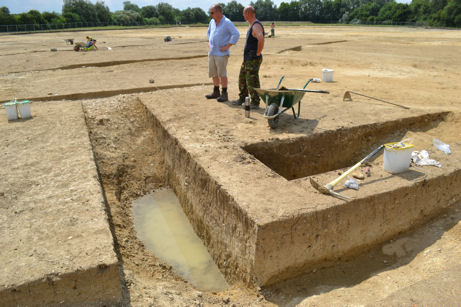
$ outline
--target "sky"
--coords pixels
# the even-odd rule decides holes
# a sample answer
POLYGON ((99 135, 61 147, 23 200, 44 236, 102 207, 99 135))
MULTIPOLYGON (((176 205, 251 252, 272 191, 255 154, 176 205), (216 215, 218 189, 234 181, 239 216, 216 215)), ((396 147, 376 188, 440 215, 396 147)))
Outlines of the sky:
MULTIPOLYGON (((61 0, 0 0, 0 7, 6 6, 12 14, 27 12, 31 10, 37 10, 41 12, 47 11, 61 13, 63 1, 61 0)), ((156 5, 161 2, 165 2, 168 3, 174 7, 182 10, 190 7, 192 8, 199 7, 206 11, 213 4, 218 2, 223 3, 227 3, 232 0, 214 0, 216 1, 205 0, 133 0, 129 1, 141 7, 149 5, 156 5)), ((113 12, 123 9, 123 2, 128 0, 104 0, 105 5, 109 7, 110 11, 113 12)), ((275 5, 279 6, 281 2, 291 2, 291 0, 272 0, 275 5)), ((248 5, 252 0, 236 0, 243 5, 248 5)), ((409 3, 412 0, 397 0, 397 2, 409 3)), ((96 0, 91 0, 92 3, 96 3, 96 0)))

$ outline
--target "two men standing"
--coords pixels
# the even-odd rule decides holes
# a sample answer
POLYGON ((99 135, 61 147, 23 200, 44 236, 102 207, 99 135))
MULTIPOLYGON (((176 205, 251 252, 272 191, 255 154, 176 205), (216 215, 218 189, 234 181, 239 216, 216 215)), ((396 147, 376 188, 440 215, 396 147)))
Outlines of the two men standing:
MULTIPOLYGON (((210 49, 209 54, 209 76, 213 78, 214 88, 212 94, 206 95, 206 98, 211 99, 216 98, 220 102, 224 102, 228 100, 227 87, 228 82, 226 68, 229 55, 229 50, 230 46, 235 45, 240 37, 239 33, 231 21, 222 14, 222 8, 219 4, 215 4, 210 9, 210 15, 212 16, 207 33, 208 35, 210 49), (222 94, 219 93, 219 81, 221 81, 222 89, 222 94)), ((259 73, 259 69, 262 62, 262 51, 264 47, 264 29, 261 23, 255 18, 255 11, 252 5, 244 8, 243 14, 245 19, 250 24, 246 37, 246 41, 244 51, 244 57, 239 76, 239 99, 231 102, 234 105, 243 105, 246 96, 251 95, 251 108, 258 108, 260 99, 256 92, 252 88, 260 88, 259 73)))

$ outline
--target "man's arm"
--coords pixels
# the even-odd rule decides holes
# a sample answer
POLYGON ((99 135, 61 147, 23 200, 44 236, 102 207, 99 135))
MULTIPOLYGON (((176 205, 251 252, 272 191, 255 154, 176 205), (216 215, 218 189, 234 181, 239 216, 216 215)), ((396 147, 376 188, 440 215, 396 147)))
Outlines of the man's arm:
POLYGON ((229 22, 230 25, 229 30, 231 34, 231 37, 230 42, 232 45, 236 45, 240 37, 240 33, 239 32, 235 26, 232 22, 229 22))
POLYGON ((258 56, 261 54, 264 47, 264 34, 262 28, 260 24, 256 23, 257 24, 254 24, 252 32, 253 37, 255 37, 258 41, 257 51, 256 55, 258 56))
POLYGON ((221 52, 222 51, 225 51, 229 49, 232 45, 236 45, 237 41, 238 42, 240 35, 239 31, 237 29, 233 24, 234 23, 230 22, 228 24, 228 29, 231 35, 231 37, 229 42, 227 45, 220 47, 221 52))

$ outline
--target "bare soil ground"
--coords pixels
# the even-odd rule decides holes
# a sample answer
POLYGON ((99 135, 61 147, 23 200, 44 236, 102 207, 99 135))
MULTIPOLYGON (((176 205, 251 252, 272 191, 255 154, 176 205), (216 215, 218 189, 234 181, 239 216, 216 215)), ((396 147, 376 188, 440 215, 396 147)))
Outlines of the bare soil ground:
MULTIPOLYGON (((124 291, 124 305, 143 306, 202 306, 221 305, 250 306, 279 305, 284 306, 359 305, 456 305, 461 295, 461 222, 461 204, 457 204, 426 225, 359 256, 330 268, 315 271, 296 279, 262 289, 249 289, 237 282, 226 292, 216 293, 199 291, 176 275, 168 265, 160 261, 137 240, 132 221, 131 202, 137 197, 166 185, 164 162, 148 129, 149 120, 141 100, 172 93, 164 88, 173 87, 175 97, 197 97, 196 92, 208 93, 211 89, 207 75, 207 45, 205 28, 173 28, 165 29, 36 34, 0 36, 0 57, 2 64, 0 91, 0 101, 7 101, 15 97, 53 101, 32 103, 32 115, 46 103, 66 105, 65 99, 77 99, 81 101, 105 195, 110 211, 115 243, 123 269, 124 291), (99 51, 93 52, 75 52, 63 42, 66 37, 83 38, 90 34, 98 40, 99 51), (162 41, 167 34, 174 38, 169 44, 162 41), (51 52, 49 48, 57 48, 58 52, 51 52)), ((408 111, 356 96, 350 104, 338 103, 336 109, 321 101, 341 101, 344 90, 352 90, 418 109, 418 112, 453 111, 449 127, 440 127, 442 141, 459 145, 461 141, 460 105, 461 31, 409 28, 365 27, 277 27, 276 38, 267 39, 260 75, 263 87, 274 87, 282 74, 286 75, 285 86, 293 88, 300 88, 309 77, 320 77, 324 66, 335 70, 333 83, 313 84, 311 89, 329 89, 330 95, 318 99, 318 103, 310 110, 302 109, 300 122, 285 117, 274 137, 284 134, 301 134, 314 129, 313 123, 323 121, 322 126, 341 127, 363 121, 408 115, 408 111), (334 116, 317 118, 315 114, 329 114, 334 116)), ((237 97, 237 80, 244 40, 232 48, 229 63, 230 97, 237 97)), ((237 121, 241 117, 241 109, 228 108, 232 121, 222 123, 221 130, 231 130, 245 138, 248 134, 237 121)), ((185 121, 199 120, 213 114, 202 115, 199 105, 218 103, 204 100, 194 101, 195 117, 184 117, 185 121)), ((9 145, 9 150, 19 155, 23 149, 9 145)), ((0 192, 0 200, 6 204, 5 194, 0 192)), ((0 125, 9 125, 4 115, 0 125)), ((68 112, 83 112, 72 107, 68 112)), ((213 111, 223 111, 217 106, 213 111)))

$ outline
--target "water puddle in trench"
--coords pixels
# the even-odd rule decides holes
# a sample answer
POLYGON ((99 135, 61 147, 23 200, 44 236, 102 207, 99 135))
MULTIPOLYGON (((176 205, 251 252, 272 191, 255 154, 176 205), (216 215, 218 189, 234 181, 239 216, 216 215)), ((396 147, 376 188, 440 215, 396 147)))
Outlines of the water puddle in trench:
POLYGON ((146 195, 134 201, 134 225, 138 236, 148 249, 152 251, 156 256, 173 267, 179 275, 190 282, 197 288, 201 290, 216 291, 225 290, 228 286, 222 274, 219 270, 200 239, 195 233, 186 216, 183 211, 175 194, 171 189, 162 189, 146 195))

